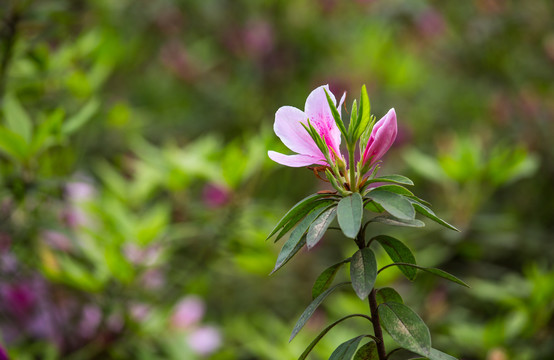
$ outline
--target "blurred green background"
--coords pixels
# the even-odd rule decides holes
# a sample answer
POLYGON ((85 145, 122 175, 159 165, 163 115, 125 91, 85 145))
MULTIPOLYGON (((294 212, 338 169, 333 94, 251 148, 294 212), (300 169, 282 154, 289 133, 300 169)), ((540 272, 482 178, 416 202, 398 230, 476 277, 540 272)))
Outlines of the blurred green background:
MULTIPOLYGON (((322 186, 309 170, 284 168, 268 160, 267 149, 288 152, 272 131, 275 111, 284 104, 302 108, 309 91, 328 82, 335 95, 347 91, 347 109, 363 83, 368 86, 373 112, 378 119, 394 106, 398 115, 399 135, 380 173, 400 173, 415 180, 414 192, 432 203, 437 213, 463 231, 457 234, 429 223, 425 229, 400 230, 380 225, 371 231, 392 234, 408 242, 421 265, 441 267, 470 283, 470 290, 422 274, 412 285, 395 270, 385 271, 379 285, 394 286, 430 325, 434 346, 465 360, 546 360, 554 358, 554 249, 552 235, 554 228, 554 3, 550 0, 475 0, 459 1, 403 0, 258 0, 72 0, 0 0, 0 324, 1 342, 13 359, 151 359, 278 360, 295 359, 325 325, 348 313, 369 311, 351 291, 331 296, 293 343, 286 343, 295 320, 311 300, 311 284, 323 269, 355 251, 341 236, 328 235, 316 249, 302 252, 288 266, 269 277, 280 246, 264 239, 289 206, 322 186)), ((338 344, 365 330, 366 323, 353 321, 333 330, 315 349, 311 359, 326 359, 338 344)))

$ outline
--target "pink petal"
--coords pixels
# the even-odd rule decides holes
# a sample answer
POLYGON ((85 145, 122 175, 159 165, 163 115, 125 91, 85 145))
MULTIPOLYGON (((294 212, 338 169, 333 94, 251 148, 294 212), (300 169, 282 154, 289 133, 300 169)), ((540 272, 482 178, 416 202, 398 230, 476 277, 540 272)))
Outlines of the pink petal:
POLYGON ((302 124, 307 124, 307 115, 299 109, 289 106, 283 106, 277 110, 275 117, 274 130, 276 134, 287 147, 293 151, 301 154, 305 154, 313 156, 320 156, 321 152, 311 137, 302 124))
POLYGON ((397 134, 397 127, 396 114, 394 108, 393 108, 381 119, 376 123, 374 127, 363 156, 364 165, 370 158, 372 164, 376 162, 389 150, 395 139, 397 134))
POLYGON ((311 92, 306 101, 305 108, 305 114, 309 117, 310 121, 327 143, 329 147, 333 148, 338 155, 340 152, 341 134, 334 120, 325 92, 326 90, 335 105, 336 103, 336 99, 329 89, 328 84, 317 88, 311 92))
POLYGON ((268 151, 269 158, 278 163, 286 166, 295 167, 301 167, 313 165, 315 164, 320 165, 326 165, 327 163, 323 156, 317 157, 312 156, 308 155, 299 154, 291 155, 286 155, 272 151, 268 151))

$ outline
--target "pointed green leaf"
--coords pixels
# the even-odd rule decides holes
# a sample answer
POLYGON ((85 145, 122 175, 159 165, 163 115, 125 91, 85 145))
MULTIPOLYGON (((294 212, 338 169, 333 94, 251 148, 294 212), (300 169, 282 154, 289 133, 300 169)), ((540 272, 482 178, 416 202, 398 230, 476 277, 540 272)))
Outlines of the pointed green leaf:
POLYGON ((419 202, 412 199, 408 199, 412 204, 415 210, 419 213, 427 217, 441 225, 448 228, 452 230, 459 231, 457 228, 436 216, 434 212, 429 208, 423 204, 419 202))
POLYGON ((417 219, 409 220, 402 220, 395 218, 391 216, 378 216, 373 218, 369 221, 373 222, 377 222, 389 225, 397 226, 412 227, 424 227, 425 223, 417 219))
POLYGON ((377 187, 371 190, 387 191, 398 194, 403 195, 410 196, 414 196, 414 194, 409 190, 402 186, 394 184, 391 184, 387 185, 382 185, 377 187))
POLYGON ((348 140, 348 136, 347 131, 339 113, 337 110, 336 106, 332 99, 330 98, 329 94, 326 89, 324 89, 331 112, 336 124, 340 131, 343 136, 348 140))
POLYGON ((329 196, 326 194, 312 194, 297 203, 285 214, 274 228, 266 239, 267 240, 276 233, 294 218, 298 218, 293 226, 310 211, 310 210, 314 208, 309 205, 312 204, 317 200, 329 196))
POLYGON ((378 304, 380 304, 390 302, 395 302, 403 304, 403 300, 401 296, 393 288, 389 287, 385 287, 377 290, 376 295, 376 299, 378 304))
POLYGON ((415 216, 415 211, 412 205, 408 199, 401 195, 386 191, 374 190, 369 192, 366 196, 381 205, 388 213, 397 218, 403 220, 413 220, 415 216))
POLYGON ((14 94, 9 93, 4 96, 3 105, 3 112, 4 114, 6 127, 13 132, 19 135, 26 143, 30 142, 32 134, 32 122, 29 116, 14 94))
POLYGON ((377 274, 377 264, 375 256, 372 250, 368 248, 364 248, 359 250, 352 256, 350 268, 350 274, 352 282, 352 285, 358 297, 363 300, 367 298, 374 286, 377 274))
POLYGON ((355 353, 361 340, 366 336, 364 335, 360 335, 343 343, 337 347, 328 360, 351 360, 355 353))
POLYGON ((336 217, 337 208, 333 205, 330 207, 326 208, 326 210, 311 224, 307 234, 307 238, 306 240, 308 249, 313 248, 321 239, 324 235, 328 228, 332 222, 336 217))
POLYGON ((337 210, 338 220, 340 227, 346 237, 355 238, 360 230, 363 213, 363 199, 359 193, 353 193, 353 194, 340 200, 337 210))
MULTIPOLYGON (((401 262, 405 263, 416 264, 415 258, 411 251, 404 243, 397 239, 389 236, 384 235, 380 235, 373 238, 380 243, 383 248, 387 253, 393 262, 401 262)), ((413 268, 414 267, 399 266, 399 268, 409 280, 414 280, 417 274, 417 269, 413 268)))
POLYGON ((356 138, 355 137, 357 128, 358 114, 357 102, 355 99, 352 104, 351 114, 350 119, 350 121, 348 129, 349 137, 353 139, 354 141, 358 139, 356 138))
POLYGON ((322 331, 320 333, 310 344, 301 355, 298 359, 299 360, 305 360, 306 358, 313 349, 322 338, 335 326, 341 322, 349 318, 356 317, 363 317, 363 315, 359 314, 353 314, 344 317, 334 322, 328 326, 322 331))
POLYGON ((62 126, 62 134, 69 135, 81 128, 84 124, 90 120, 100 107, 100 102, 96 99, 93 98, 84 105, 76 114, 66 120, 62 126))
POLYGON ((414 184, 412 180, 404 176, 394 174, 396 175, 389 175, 383 176, 368 180, 366 183, 367 184, 383 182, 388 183, 393 183, 403 185, 408 185, 413 186, 414 184))
POLYGON ((304 243, 306 242, 306 236, 304 236, 306 231, 314 220, 326 209, 322 207, 320 207, 315 209, 306 216, 291 233, 288 239, 283 246, 278 256, 275 267, 271 273, 272 274, 285 264, 287 262, 298 252, 299 248, 298 247, 301 241, 304 243))
POLYGON ((342 265, 350 261, 350 259, 347 259, 340 262, 331 266, 326 269, 319 275, 314 284, 312 290, 312 297, 313 299, 317 298, 320 294, 329 288, 333 281, 337 273, 340 269, 342 265))
POLYGON ((428 272, 432 274, 443 278, 458 284, 469 288, 469 285, 460 279, 453 275, 447 272, 440 269, 434 268, 429 268, 409 263, 394 263, 385 266, 377 272, 379 273, 385 269, 394 266, 399 266, 412 267, 428 272))
POLYGON ((403 304, 392 302, 379 305, 378 310, 380 321, 384 328, 395 341, 399 345, 406 349, 428 357, 431 352, 431 339, 429 329, 420 317, 412 310, 403 304))
POLYGON ((18 134, 6 128, 0 126, 0 152, 1 152, 15 160, 23 160, 27 155, 28 148, 26 143, 24 139, 18 134))
POLYGON ((358 121, 356 125, 355 139, 358 139, 367 128, 369 126, 371 117, 370 116, 370 103, 366 87, 367 86, 363 85, 361 90, 360 103, 360 110, 358 116, 358 121))
POLYGON ((350 282, 344 282, 335 285, 325 291, 315 299, 308 306, 302 314, 297 322, 294 327, 290 337, 289 342, 295 337, 312 315, 315 311, 328 295, 332 293, 336 289, 341 286, 350 284, 350 282))
POLYGON ((359 349, 354 357, 354 360, 379 360, 379 357, 376 344, 374 341, 370 341, 361 347, 359 349))

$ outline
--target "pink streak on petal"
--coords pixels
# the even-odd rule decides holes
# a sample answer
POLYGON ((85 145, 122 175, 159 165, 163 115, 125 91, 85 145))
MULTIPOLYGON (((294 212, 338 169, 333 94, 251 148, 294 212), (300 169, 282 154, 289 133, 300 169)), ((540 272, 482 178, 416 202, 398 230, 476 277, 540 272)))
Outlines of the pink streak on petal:
POLYGON ((320 156, 321 153, 317 146, 302 124, 307 124, 307 115, 299 109, 289 106, 283 106, 277 110, 275 117, 274 130, 276 134, 287 147, 293 151, 302 154, 316 156, 320 156))
POLYGON ((394 108, 393 108, 381 119, 376 123, 374 127, 366 148, 363 155, 363 159, 364 165, 370 158, 373 165, 376 162, 389 150, 395 139, 397 134, 397 127, 396 114, 394 108))
POLYGON ((270 159, 278 163, 286 166, 295 167, 303 167, 316 164, 319 165, 327 165, 327 161, 322 157, 324 156, 316 157, 301 154, 291 155, 286 155, 272 151, 268 151, 268 155, 270 159))
POLYGON ((311 92, 306 101, 305 108, 305 112, 313 126, 316 128, 327 144, 331 148, 338 154, 340 154, 341 133, 336 124, 329 106, 325 92, 326 90, 334 104, 336 104, 336 97, 330 92, 328 84, 317 88, 311 92))

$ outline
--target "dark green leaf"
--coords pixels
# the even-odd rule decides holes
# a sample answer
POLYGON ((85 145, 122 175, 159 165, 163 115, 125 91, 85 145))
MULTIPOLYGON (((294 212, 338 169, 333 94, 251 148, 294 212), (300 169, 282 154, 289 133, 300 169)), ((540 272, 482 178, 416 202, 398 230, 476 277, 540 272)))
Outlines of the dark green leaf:
POLYGON ((386 303, 388 302, 392 302, 403 303, 403 300, 401 296, 393 288, 389 287, 385 287, 377 290, 376 295, 376 299, 378 304, 386 303))
POLYGON ((397 226, 412 227, 424 227, 425 223, 417 219, 409 220, 402 220, 389 216, 377 216, 370 220, 372 222, 377 222, 389 225, 397 226))
MULTIPOLYGON (((405 263, 416 264, 415 258, 411 251, 404 243, 397 239, 389 236, 384 235, 380 235, 373 238, 378 241, 387 253, 393 262, 401 262, 405 263)), ((417 274, 417 270, 415 268, 403 266, 399 266, 399 268, 409 280, 414 280, 417 274)))
POLYGON ((316 245, 321 239, 324 235, 328 228, 332 222, 336 217, 337 208, 333 204, 332 206, 327 208, 310 226, 307 235, 307 248, 310 249, 316 245))
POLYGON ((436 216, 434 212, 429 208, 423 204, 419 203, 419 202, 412 199, 408 200, 411 202, 415 210, 419 213, 427 217, 443 226, 447 227, 448 228, 460 232, 457 228, 436 216))
POLYGON ((382 185, 372 189, 372 191, 376 190, 383 191, 387 191, 398 194, 403 195, 410 196, 414 196, 414 194, 409 190, 402 186, 394 184, 390 184, 388 185, 382 185))
POLYGON ((293 329, 289 342, 295 337, 312 315, 319 306, 329 294, 339 287, 346 285, 351 283, 349 282, 344 282, 335 285, 324 292, 320 295, 314 300, 308 306, 302 314, 293 329))
POLYGON ((414 185, 413 181, 408 178, 401 175, 385 175, 387 176, 383 176, 372 179, 367 181, 366 184, 382 182, 395 183, 395 184, 408 185, 412 186, 414 185))
POLYGON ((381 191, 377 189, 369 192, 366 196, 379 204, 388 212, 393 216, 399 219, 404 220, 413 220, 415 216, 415 211, 412 205, 408 199, 401 195, 394 193, 386 191, 381 191))
POLYGON ((343 264, 350 261, 350 259, 347 259, 331 266, 323 271, 318 277, 315 282, 312 289, 312 297, 313 299, 317 298, 320 294, 329 288, 333 281, 337 273, 343 264))
POLYGON ((297 218, 296 222, 291 226, 293 226, 302 218, 312 209, 315 201, 329 195, 325 194, 313 194, 300 201, 296 204, 283 216, 279 222, 274 228, 269 235, 266 240, 268 239, 276 233, 282 228, 295 218, 297 218))
POLYGON ((373 288, 377 274, 377 263, 373 251, 367 247, 359 250, 352 256, 350 268, 350 274, 352 282, 352 285, 358 297, 363 300, 366 299, 373 288))
POLYGON ((100 102, 96 99, 93 98, 84 105, 76 114, 69 118, 64 123, 62 127, 62 131, 65 135, 69 135, 78 130, 87 122, 91 119, 94 114, 96 113, 100 106, 100 102))
POLYGON ((364 315, 357 314, 353 314, 344 317, 334 322, 325 328, 310 344, 301 355, 298 359, 299 360, 305 360, 306 358, 313 349, 322 338, 335 326, 339 323, 349 318, 356 317, 361 317, 364 315))
POLYGON ((378 352, 376 343, 374 341, 370 341, 364 345, 357 351, 355 357, 354 355, 354 360, 379 360, 378 352))
POLYGON ((9 93, 4 96, 3 105, 3 110, 5 118, 6 127, 14 133, 18 134, 26 143, 30 142, 32 134, 32 123, 29 116, 16 97, 13 94, 9 93))
POLYGON ((306 241, 306 236, 304 236, 306 231, 312 223, 326 208, 318 207, 308 214, 298 225, 291 233, 288 239, 283 246, 278 256, 275 267, 271 274, 278 270, 281 267, 297 253, 299 249, 298 247, 301 240, 305 243, 306 241))
POLYGON ((434 268, 428 268, 421 266, 408 263, 394 263, 386 266, 379 270, 378 274, 379 273, 386 268, 394 266, 407 266, 416 268, 430 273, 443 278, 451 281, 458 284, 469 288, 469 285, 468 285, 460 279, 451 274, 448 273, 440 269, 434 268))
POLYGON ((351 360, 353 356, 357 349, 360 342, 366 335, 360 335, 343 343, 337 347, 328 360, 351 360))
POLYGON ((359 193, 353 193, 353 194, 340 200, 337 210, 338 220, 340 226, 345 236, 351 238, 355 238, 360 230, 363 213, 363 199, 359 193))
POLYGON ((431 350, 431 339, 429 330, 421 318, 412 310, 403 304, 392 302, 379 305, 378 310, 380 321, 384 328, 399 345, 406 349, 428 357, 431 350))

